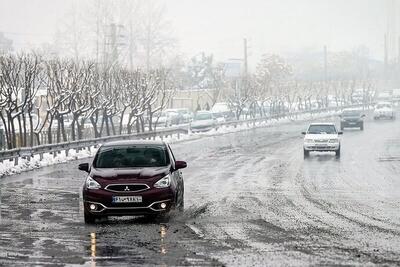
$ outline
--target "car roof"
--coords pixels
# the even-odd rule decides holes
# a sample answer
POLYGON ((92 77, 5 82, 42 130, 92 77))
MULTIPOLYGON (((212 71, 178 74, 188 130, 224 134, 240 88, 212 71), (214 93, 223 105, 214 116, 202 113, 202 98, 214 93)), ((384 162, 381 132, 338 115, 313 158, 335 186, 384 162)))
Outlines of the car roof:
POLYGON ((164 141, 158 140, 124 140, 122 141, 114 141, 105 143, 101 146, 105 147, 122 146, 147 145, 152 146, 164 146, 166 145, 164 141))
POLYGON ((320 123, 311 123, 310 126, 315 125, 334 125, 332 126, 336 125, 334 123, 322 122, 320 123))
POLYGON ((347 112, 349 111, 356 112, 361 112, 361 110, 360 109, 352 108, 345 108, 347 109, 343 109, 342 112, 348 111, 347 112))

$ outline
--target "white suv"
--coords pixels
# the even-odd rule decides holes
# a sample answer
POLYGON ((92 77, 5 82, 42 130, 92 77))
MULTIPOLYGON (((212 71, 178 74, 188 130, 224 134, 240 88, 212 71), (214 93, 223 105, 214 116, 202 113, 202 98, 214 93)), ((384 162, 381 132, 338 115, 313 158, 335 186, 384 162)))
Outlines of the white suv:
POLYGON ((374 113, 374 120, 384 118, 395 119, 395 112, 391 103, 389 102, 380 102, 375 106, 374 113))
POLYGON ((343 133, 336 130, 335 124, 331 123, 313 123, 309 125, 309 126, 307 131, 302 133, 304 136, 305 134, 303 147, 304 153, 304 158, 308 157, 311 151, 331 152, 335 152, 336 157, 340 157, 341 144, 339 136, 343 133))

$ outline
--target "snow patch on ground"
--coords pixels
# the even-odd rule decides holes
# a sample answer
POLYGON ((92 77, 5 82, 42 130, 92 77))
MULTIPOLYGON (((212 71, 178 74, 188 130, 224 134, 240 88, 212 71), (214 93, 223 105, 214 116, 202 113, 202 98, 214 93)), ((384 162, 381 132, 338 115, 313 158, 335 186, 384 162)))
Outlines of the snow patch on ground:
POLYGON ((2 176, 16 174, 27 171, 47 166, 66 162, 68 161, 80 159, 94 156, 97 151, 97 148, 91 147, 90 150, 86 149, 83 149, 79 151, 70 150, 67 157, 65 151, 62 151, 55 156, 53 154, 47 153, 43 154, 43 159, 41 160, 39 155, 36 155, 29 160, 21 158, 18 160, 18 164, 14 166, 14 160, 10 161, 6 160, 0 163, 0 177, 2 176))

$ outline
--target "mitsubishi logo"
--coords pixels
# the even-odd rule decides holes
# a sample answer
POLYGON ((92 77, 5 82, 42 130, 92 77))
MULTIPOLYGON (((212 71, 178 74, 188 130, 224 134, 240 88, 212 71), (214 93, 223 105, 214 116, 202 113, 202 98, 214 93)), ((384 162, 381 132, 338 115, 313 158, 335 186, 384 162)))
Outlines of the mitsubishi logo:
POLYGON ((129 187, 127 185, 124 190, 125 191, 130 191, 129 187))

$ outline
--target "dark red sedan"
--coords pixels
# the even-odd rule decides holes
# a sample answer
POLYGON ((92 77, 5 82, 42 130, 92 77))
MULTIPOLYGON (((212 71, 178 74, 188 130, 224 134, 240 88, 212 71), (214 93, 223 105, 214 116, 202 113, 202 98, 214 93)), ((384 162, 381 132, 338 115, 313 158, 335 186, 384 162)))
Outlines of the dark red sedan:
POLYGON ((188 165, 183 161, 176 161, 172 151, 169 145, 160 141, 148 141, 136 140, 134 141, 125 141, 111 142, 100 146, 91 166, 87 163, 80 164, 79 169, 89 173, 83 187, 84 219, 86 223, 94 223, 96 218, 111 216, 144 215, 154 216, 167 213, 172 209, 184 210, 184 183, 182 174, 180 170, 188 165))

